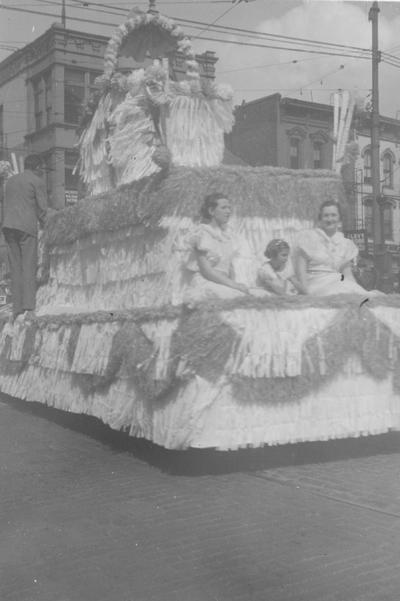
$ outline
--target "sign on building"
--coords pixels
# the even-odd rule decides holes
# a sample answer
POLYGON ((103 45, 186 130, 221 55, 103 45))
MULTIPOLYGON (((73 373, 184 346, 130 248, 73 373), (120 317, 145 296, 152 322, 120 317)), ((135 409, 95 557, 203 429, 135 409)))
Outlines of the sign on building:
POLYGON ((65 193, 65 204, 68 205, 72 205, 77 203, 78 198, 78 194, 77 190, 66 190, 65 193))
POLYGON ((344 232, 345 237, 351 239, 356 245, 360 251, 367 252, 368 250, 368 238, 366 229, 355 229, 353 230, 348 230, 344 232))

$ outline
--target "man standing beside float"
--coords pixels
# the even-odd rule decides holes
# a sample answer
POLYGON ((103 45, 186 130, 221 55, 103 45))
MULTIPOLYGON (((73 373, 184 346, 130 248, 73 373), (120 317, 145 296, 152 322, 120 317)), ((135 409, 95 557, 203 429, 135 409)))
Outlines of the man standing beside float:
POLYGON ((6 181, 3 211, 3 221, 2 226, 5 239, 8 247, 11 276, 11 284, 13 304, 13 316, 23 318, 33 315, 36 303, 36 276, 38 257, 37 249, 38 221, 42 227, 45 222, 47 211, 47 197, 45 187, 41 178, 43 171, 41 156, 31 154, 24 160, 24 172, 12 176, 6 181))

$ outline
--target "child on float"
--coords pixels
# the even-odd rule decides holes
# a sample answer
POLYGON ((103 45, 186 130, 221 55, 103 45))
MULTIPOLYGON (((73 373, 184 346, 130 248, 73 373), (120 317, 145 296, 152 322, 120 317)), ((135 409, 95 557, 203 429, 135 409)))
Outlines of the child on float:
POLYGON ((284 239, 273 239, 268 244, 264 253, 266 259, 258 270, 258 284, 268 291, 280 295, 294 295, 302 292, 302 288, 295 276, 292 264, 289 260, 290 250, 289 244, 284 239))

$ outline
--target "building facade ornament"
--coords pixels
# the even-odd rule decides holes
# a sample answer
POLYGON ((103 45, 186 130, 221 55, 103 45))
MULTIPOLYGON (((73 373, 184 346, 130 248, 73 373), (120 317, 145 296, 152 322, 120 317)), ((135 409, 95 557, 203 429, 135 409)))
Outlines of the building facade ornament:
POLYGON ((305 128, 299 126, 295 126, 285 131, 287 132, 288 137, 294 138, 298 138, 303 140, 307 137, 307 132, 305 128))

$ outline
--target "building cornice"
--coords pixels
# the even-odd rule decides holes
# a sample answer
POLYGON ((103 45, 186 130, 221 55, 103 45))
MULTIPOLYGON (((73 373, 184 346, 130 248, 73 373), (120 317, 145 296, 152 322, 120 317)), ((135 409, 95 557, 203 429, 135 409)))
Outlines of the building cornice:
POLYGON ((105 36, 66 29, 60 25, 55 24, 38 38, 21 49, 15 52, 0 63, 0 86, 12 79, 22 72, 33 66, 37 62, 45 58, 57 49, 65 50, 68 45, 72 46, 71 51, 85 50, 85 46, 90 45, 91 49, 90 55, 97 54, 102 58, 103 53, 102 50, 108 42, 108 38, 105 36))

